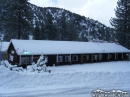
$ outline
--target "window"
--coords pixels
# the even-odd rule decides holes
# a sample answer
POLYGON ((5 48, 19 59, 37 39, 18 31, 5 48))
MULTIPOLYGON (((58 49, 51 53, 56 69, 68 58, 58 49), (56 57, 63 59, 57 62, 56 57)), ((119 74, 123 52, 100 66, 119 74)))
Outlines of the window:
POLYGON ((24 64, 29 64, 29 57, 21 57, 21 63, 24 64))
POLYGON ((103 56, 102 53, 100 57, 101 57, 102 60, 103 56))
POLYGON ((99 58, 100 60, 104 57, 103 56, 102 54, 99 54, 99 58))
POLYGON ((65 62, 70 62, 70 56, 65 56, 65 62))
POLYGON ((58 62, 63 62, 63 56, 58 56, 58 62))
POLYGON ((73 61, 78 61, 78 55, 73 55, 73 61))
POLYGON ((87 60, 89 60, 89 55, 87 55, 87 60))
POLYGON ((93 60, 97 60, 97 55, 93 55, 93 60))
POLYGON ((109 54, 109 58, 112 58, 112 54, 109 54))
POLYGON ((118 58, 118 54, 115 54, 115 58, 118 58))

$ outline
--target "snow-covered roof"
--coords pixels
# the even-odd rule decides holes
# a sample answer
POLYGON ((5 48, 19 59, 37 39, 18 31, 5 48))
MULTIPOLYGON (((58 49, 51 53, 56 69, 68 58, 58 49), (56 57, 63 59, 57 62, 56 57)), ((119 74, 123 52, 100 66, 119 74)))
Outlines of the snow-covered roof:
POLYGON ((76 54, 93 53, 117 53, 122 52, 120 53, 126 52, 130 52, 130 50, 129 50, 126 48, 120 45, 113 43, 103 43, 87 42, 83 42, 67 41, 56 41, 40 40, 18 40, 12 39, 11 41, 14 46, 15 49, 18 55, 24 55, 24 51, 30 52, 30 55, 37 55, 42 53, 46 55, 47 54, 76 54))
POLYGON ((0 42, 0 48, 2 52, 6 52, 8 48, 10 42, 0 42))

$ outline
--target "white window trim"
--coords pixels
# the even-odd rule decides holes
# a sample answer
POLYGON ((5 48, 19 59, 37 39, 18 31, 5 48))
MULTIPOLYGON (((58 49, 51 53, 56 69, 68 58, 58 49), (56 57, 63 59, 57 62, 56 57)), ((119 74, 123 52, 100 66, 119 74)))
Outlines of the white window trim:
POLYGON ((58 56, 58 62, 63 62, 63 56, 58 56))
POLYGON ((78 55, 73 55, 73 61, 78 61, 78 55), (74 57, 76 57, 76 60, 74 60, 74 57))
POLYGON ((65 56, 65 62, 70 62, 70 56, 65 56), (67 60, 66 61, 66 59, 67 59, 67 60))

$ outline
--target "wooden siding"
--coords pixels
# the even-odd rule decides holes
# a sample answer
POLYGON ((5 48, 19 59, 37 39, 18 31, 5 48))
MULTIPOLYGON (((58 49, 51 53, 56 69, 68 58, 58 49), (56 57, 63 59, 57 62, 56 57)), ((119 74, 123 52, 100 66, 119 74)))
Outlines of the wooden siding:
POLYGON ((128 57, 127 53, 123 53, 123 60, 129 60, 128 57))
POLYGON ((54 63, 56 66, 57 63, 56 62, 57 58, 56 60, 57 55, 47 55, 48 59, 48 62, 45 64, 48 66, 53 66, 54 63))
POLYGON ((14 65, 19 63, 19 58, 16 52, 12 43, 11 43, 7 52, 8 52, 8 58, 9 64, 10 62, 13 66, 14 65), (11 62, 10 58, 10 55, 13 56, 13 60, 11 62), (11 52, 14 51, 14 54, 11 52))
POLYGON ((2 56, 2 60, 8 60, 8 53, 3 53, 1 54, 2 56))

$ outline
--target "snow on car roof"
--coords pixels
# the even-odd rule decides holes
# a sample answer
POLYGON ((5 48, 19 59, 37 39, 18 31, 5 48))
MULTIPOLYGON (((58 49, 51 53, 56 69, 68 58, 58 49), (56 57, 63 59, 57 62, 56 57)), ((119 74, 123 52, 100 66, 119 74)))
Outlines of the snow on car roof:
POLYGON ((118 44, 114 43, 105 43, 89 42, 84 42, 68 41, 58 41, 42 40, 22 40, 12 39, 11 41, 14 46, 15 49, 18 55, 24 55, 23 51, 24 52, 27 51, 31 55, 38 55, 42 53, 46 55, 53 54, 77 54, 94 53, 109 53, 130 52, 130 50, 129 50, 126 48, 118 44))

